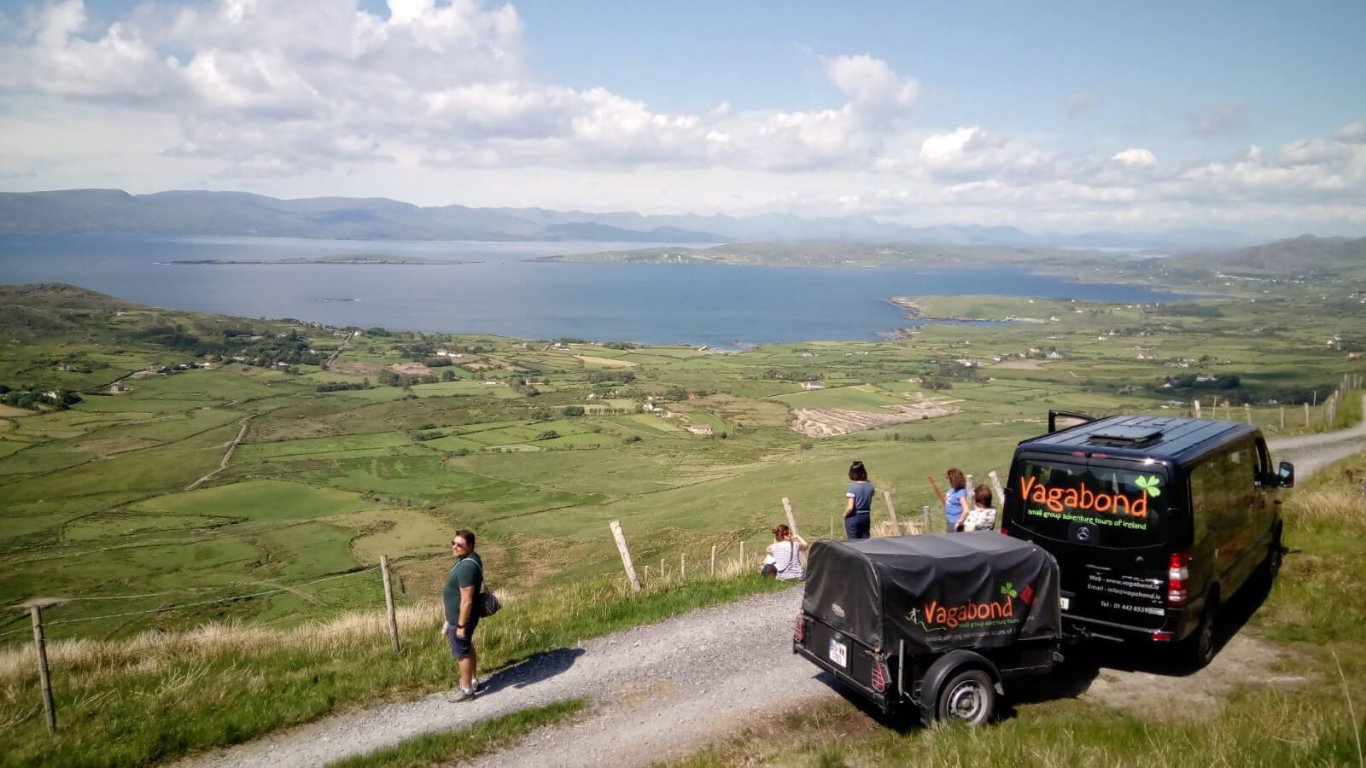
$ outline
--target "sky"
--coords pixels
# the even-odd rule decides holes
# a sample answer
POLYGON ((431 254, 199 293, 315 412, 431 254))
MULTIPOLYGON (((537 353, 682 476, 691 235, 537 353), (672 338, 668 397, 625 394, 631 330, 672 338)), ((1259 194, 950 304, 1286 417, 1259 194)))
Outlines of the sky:
POLYGON ((861 216, 910 225, 1012 225, 1031 232, 1234 230, 1260 235, 1366 235, 1366 2, 1340 2, 915 2, 779 0, 526 0, 508 3, 455 0, 0 0, 0 192, 113 187, 140 194, 175 189, 234 190, 284 197, 386 197, 417 204, 744 215, 861 216))

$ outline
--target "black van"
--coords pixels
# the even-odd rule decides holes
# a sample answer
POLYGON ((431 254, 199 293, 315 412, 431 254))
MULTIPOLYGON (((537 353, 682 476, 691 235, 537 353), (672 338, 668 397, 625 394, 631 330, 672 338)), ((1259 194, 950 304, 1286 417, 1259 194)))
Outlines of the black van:
POLYGON ((1216 651, 1215 624, 1219 605, 1248 583, 1259 569, 1270 582, 1280 567, 1282 522, 1274 489, 1293 486, 1293 465, 1284 461, 1274 470, 1264 438, 1253 425, 1202 419, 1127 415, 1090 420, 1082 415, 1049 412, 1049 433, 1020 443, 1015 450, 1003 503, 1002 533, 1039 544, 1058 559, 1061 577, 1061 606, 1065 625, 1083 635, 1106 639, 1179 643, 1186 662, 1196 666, 1206 664, 1216 651), (1081 423, 1058 430, 1059 417, 1071 417, 1081 423))

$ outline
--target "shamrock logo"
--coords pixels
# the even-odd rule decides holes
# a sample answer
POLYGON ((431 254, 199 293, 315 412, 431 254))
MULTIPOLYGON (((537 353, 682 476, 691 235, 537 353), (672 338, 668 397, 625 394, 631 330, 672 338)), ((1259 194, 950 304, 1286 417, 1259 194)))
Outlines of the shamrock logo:
POLYGON ((1016 598, 1018 594, 1016 589, 1014 587, 1012 582, 1007 582, 1000 588, 1000 593, 1011 598, 1016 598))
POLYGON ((1159 497, 1161 492, 1158 486, 1161 480, 1156 476, 1139 476, 1135 481, 1136 485, 1144 490, 1150 497, 1159 497))

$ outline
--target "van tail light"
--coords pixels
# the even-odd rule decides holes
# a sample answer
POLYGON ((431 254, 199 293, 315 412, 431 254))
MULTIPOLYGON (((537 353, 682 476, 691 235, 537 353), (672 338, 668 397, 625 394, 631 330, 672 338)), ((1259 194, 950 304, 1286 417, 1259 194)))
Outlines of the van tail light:
POLYGON ((1167 602, 1169 606, 1178 607, 1186 605, 1188 594, 1189 564, 1189 555, 1185 551, 1171 554, 1169 566, 1167 602))
POLYGON ((796 620, 794 632, 794 639, 796 643, 800 644, 804 642, 805 624, 805 617, 799 613, 796 620))
POLYGON ((1005 536, 1009 536, 1007 529, 1003 526, 999 528, 1000 533, 1005 536))
POLYGON ((1151 634, 1151 639, 1155 642, 1171 642, 1173 638, 1172 632, 1162 631, 1156 631, 1151 634))
POLYGON ((879 693, 885 692, 888 675, 885 663, 881 660, 875 658, 872 671, 872 684, 874 689, 879 693))

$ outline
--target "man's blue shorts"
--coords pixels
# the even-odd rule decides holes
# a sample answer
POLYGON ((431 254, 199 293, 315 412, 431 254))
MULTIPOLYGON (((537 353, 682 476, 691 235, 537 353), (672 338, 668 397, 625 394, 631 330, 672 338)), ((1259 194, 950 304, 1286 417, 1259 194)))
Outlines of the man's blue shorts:
POLYGON ((458 659, 467 657, 474 653, 474 647, 472 642, 473 636, 478 624, 478 619, 472 619, 465 627, 463 638, 457 637, 455 625, 451 625, 447 631, 450 648, 451 656, 458 659))

